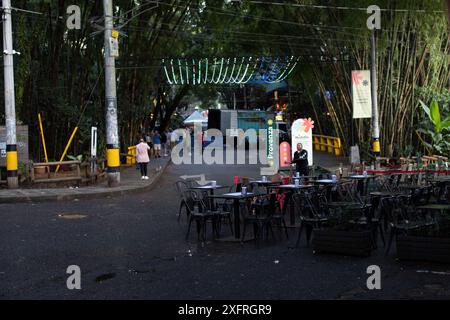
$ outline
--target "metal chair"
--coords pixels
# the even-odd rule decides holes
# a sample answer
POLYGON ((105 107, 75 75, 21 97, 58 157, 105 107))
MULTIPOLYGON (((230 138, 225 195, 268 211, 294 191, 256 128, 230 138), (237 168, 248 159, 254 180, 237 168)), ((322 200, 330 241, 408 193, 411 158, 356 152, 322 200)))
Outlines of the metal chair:
POLYGON ((292 199, 299 214, 301 223, 296 244, 296 247, 298 247, 300 242, 303 229, 306 228, 307 236, 307 245, 309 246, 310 241, 313 229, 316 228, 322 228, 323 225, 328 223, 331 219, 330 211, 326 203, 326 196, 321 192, 312 192, 302 191, 304 192, 297 193, 292 196, 292 199))
MULTIPOLYGON (((181 218, 182 209, 186 206, 186 201, 184 197, 184 192, 188 190, 189 190, 189 185, 184 181, 177 181, 176 184, 177 191, 179 196, 180 202, 177 221, 179 222, 181 218)), ((187 215, 187 219, 189 219, 189 212, 190 211, 186 210, 187 215)))
POLYGON ((194 220, 197 224, 198 239, 204 241, 206 240, 206 224, 209 219, 212 223, 213 231, 213 235, 217 234, 216 229, 216 212, 207 209, 206 205, 196 191, 192 190, 188 190, 183 193, 186 207, 189 212, 188 216, 189 216, 188 228, 186 236, 186 240, 188 240, 192 223, 194 220))

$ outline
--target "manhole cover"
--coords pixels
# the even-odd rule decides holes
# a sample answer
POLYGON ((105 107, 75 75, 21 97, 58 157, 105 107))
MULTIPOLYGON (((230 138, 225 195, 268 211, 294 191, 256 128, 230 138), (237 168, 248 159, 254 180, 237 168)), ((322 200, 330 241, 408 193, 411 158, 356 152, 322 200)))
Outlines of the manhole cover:
POLYGON ((82 219, 87 217, 87 215, 85 215, 77 213, 61 213, 63 214, 58 214, 58 217, 62 219, 70 219, 68 220, 82 219))
POLYGON ((99 276, 96 277, 95 281, 98 282, 102 282, 110 279, 115 278, 116 274, 114 273, 106 273, 108 274, 103 274, 99 276))

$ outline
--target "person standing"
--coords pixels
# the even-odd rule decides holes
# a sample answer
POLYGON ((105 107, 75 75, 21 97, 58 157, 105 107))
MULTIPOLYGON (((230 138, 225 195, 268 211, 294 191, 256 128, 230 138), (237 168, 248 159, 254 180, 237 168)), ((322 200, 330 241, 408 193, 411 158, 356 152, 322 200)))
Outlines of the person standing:
POLYGON ((155 153, 155 158, 160 158, 161 156, 161 136, 157 130, 155 130, 155 131, 152 138, 153 142, 153 145, 155 153))
POLYGON ((308 153, 307 151, 303 149, 303 145, 299 142, 297 145, 297 150, 294 154, 294 156, 292 162, 296 164, 296 171, 297 173, 298 171, 301 176, 308 176, 309 172, 308 165, 308 153))
POLYGON ((167 142, 167 130, 162 130, 160 133, 161 140, 161 144, 162 150, 161 152, 164 157, 167 155, 167 150, 166 146, 167 142))
POLYGON ((136 160, 139 165, 141 174, 141 180, 148 180, 149 178, 147 174, 147 167, 150 160, 149 157, 148 153, 150 149, 149 145, 143 140, 145 139, 140 139, 140 143, 136 146, 136 160))

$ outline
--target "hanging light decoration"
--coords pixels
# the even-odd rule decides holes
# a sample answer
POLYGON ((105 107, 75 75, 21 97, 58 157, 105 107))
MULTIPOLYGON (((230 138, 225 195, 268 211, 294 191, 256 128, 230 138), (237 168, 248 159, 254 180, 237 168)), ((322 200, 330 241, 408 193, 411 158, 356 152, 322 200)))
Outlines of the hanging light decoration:
POLYGON ((177 59, 177 63, 174 63, 174 59, 162 59, 162 64, 167 82, 171 85, 179 85, 190 84, 194 85, 207 84, 245 84, 250 82, 265 83, 270 84, 284 81, 292 72, 298 63, 299 57, 290 56, 288 57, 262 57, 256 58, 252 57, 232 58, 214 58, 211 66, 209 58, 191 59, 177 59))

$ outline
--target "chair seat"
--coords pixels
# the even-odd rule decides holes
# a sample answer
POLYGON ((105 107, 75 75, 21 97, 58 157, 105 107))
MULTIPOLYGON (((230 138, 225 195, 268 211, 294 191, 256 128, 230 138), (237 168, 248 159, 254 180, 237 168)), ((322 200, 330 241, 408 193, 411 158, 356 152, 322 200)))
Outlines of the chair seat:
POLYGON ((361 205, 359 202, 349 202, 341 201, 338 201, 334 202, 328 202, 328 206, 333 208, 340 207, 352 206, 361 205))
POLYGON ((211 217, 217 214, 215 213, 217 212, 211 211, 207 210, 209 211, 203 212, 195 212, 191 213, 192 216, 197 217, 211 217))
POLYGON ((410 230, 417 229, 421 227, 425 226, 425 224, 419 223, 399 223, 401 224, 396 224, 393 226, 397 229, 406 230, 410 230))
POLYGON ((328 217, 324 218, 301 218, 302 221, 309 222, 325 222, 330 220, 330 218, 326 218, 328 217))

